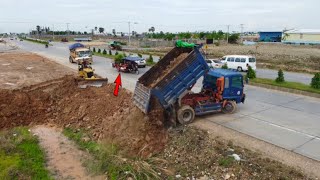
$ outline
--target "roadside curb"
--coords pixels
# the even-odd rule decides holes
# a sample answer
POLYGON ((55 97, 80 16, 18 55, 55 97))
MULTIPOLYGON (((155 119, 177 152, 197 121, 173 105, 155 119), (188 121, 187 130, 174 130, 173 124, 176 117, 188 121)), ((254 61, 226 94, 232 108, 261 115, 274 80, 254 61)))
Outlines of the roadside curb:
POLYGON ((262 84, 253 82, 249 82, 249 84, 248 85, 260 87, 268 89, 276 90, 280 91, 285 92, 296 94, 312 97, 316 98, 320 98, 320 94, 308 92, 294 89, 287 88, 275 86, 266 84, 262 84))

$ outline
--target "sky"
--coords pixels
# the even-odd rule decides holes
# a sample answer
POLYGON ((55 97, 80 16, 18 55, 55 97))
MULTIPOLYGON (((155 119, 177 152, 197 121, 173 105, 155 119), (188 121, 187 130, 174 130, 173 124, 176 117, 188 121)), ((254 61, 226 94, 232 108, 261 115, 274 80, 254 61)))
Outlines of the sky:
POLYGON ((91 31, 95 26, 105 28, 105 32, 111 32, 113 28, 118 32, 128 32, 129 27, 127 22, 131 22, 131 31, 146 32, 151 26, 155 27, 156 32, 162 31, 167 32, 205 31, 220 30, 227 31, 227 25, 230 25, 230 32, 242 30, 240 25, 242 23, 245 31, 281 30, 286 29, 320 29, 319 13, 320 1, 316 0, 225 0, 121 0, 15 0, 0 0, 0 33, 9 32, 29 32, 31 29, 35 29, 36 25, 45 26, 63 31, 67 29, 67 23, 69 23, 69 29, 77 31, 91 31))

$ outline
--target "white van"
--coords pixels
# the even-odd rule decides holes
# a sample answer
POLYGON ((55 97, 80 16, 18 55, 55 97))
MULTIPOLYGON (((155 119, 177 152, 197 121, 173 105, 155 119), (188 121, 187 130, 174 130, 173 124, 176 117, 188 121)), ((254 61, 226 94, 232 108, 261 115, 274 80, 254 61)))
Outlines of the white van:
POLYGON ((222 62, 227 64, 228 68, 233 69, 235 69, 239 71, 247 71, 248 69, 248 65, 252 67, 253 70, 256 70, 256 58, 254 56, 240 55, 226 55, 228 56, 224 56, 221 61, 222 62))

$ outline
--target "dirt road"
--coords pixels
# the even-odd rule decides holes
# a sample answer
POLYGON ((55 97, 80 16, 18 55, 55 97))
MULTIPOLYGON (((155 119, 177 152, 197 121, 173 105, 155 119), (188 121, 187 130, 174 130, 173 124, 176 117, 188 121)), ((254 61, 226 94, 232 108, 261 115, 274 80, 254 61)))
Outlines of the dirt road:
POLYGON ((74 143, 69 140, 64 136, 62 134, 60 130, 56 128, 43 126, 38 126, 33 128, 32 127, 32 132, 39 138, 40 144, 44 149, 47 155, 47 168, 52 172, 55 179, 103 179, 102 177, 90 177, 87 172, 81 161, 85 160, 86 157, 90 156, 84 152, 77 149, 74 143))

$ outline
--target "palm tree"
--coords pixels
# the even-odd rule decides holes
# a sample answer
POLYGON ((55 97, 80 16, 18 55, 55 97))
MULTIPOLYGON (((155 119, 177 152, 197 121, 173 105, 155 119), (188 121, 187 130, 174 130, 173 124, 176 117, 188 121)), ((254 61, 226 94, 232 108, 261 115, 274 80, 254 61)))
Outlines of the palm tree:
POLYGON ((112 29, 112 32, 115 37, 116 35, 116 30, 114 29, 112 29))
POLYGON ((151 26, 153 27, 149 28, 149 32, 150 32, 154 33, 155 31, 155 27, 151 26))
POLYGON ((36 29, 39 37, 40 39, 41 28, 38 24, 36 27, 36 29))
POLYGON ((103 27, 99 27, 99 33, 103 33, 104 32, 104 28, 103 27))

